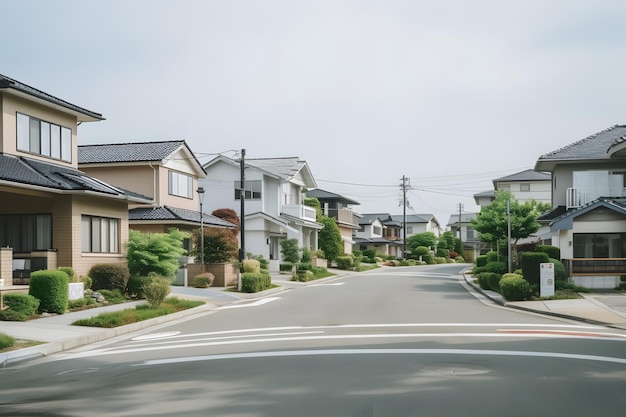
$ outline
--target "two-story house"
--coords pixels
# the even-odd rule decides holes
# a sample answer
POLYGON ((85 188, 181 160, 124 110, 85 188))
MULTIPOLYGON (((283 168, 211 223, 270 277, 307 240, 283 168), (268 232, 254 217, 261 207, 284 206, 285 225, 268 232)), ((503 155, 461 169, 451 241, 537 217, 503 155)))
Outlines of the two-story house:
POLYGON ((551 175, 548 173, 530 169, 499 178, 493 180, 493 190, 491 190, 475 194, 474 199, 477 205, 481 206, 488 206, 495 198, 495 192, 501 190, 509 191, 518 202, 522 203, 533 200, 539 202, 551 204, 551 175))
POLYGON ((620 284, 620 276, 626 274, 626 125, 616 125, 564 147, 540 156, 536 162, 535 169, 550 172, 552 176, 552 211, 542 216, 538 220, 547 224, 555 235, 552 244, 560 248, 562 258, 573 281, 589 288, 613 288, 620 284))
POLYGON ((406 227, 406 233, 407 237, 426 232, 431 232, 438 238, 441 234, 441 227, 436 217, 431 214, 408 214, 404 215, 400 214, 401 215, 392 215, 390 216, 393 221, 399 222, 403 225, 403 229, 401 231, 401 238, 404 239, 404 227, 406 227))
POLYGON ((452 214, 448 221, 447 227, 456 237, 460 239, 464 249, 465 257, 468 260, 476 259, 486 247, 486 244, 479 239, 477 231, 473 229, 472 222, 476 217, 477 213, 462 213, 458 214, 452 214))
POLYGON ((94 178, 78 170, 77 144, 78 126, 82 123, 104 120, 101 114, 83 108, 0 74, 0 202, 0 273, 6 285, 28 283, 29 271, 67 266, 72 267, 78 275, 85 275, 95 263, 126 263, 124 248, 128 238, 128 203, 146 204, 152 201, 148 198, 125 190, 94 178))
POLYGON ((244 214, 242 221, 244 232, 244 250, 255 255, 261 255, 270 261, 270 269, 278 271, 280 258, 280 239, 297 239, 299 247, 318 250, 318 231, 323 228, 322 224, 316 222, 316 210, 303 204, 304 190, 316 187, 316 183, 307 163, 297 157, 245 159, 243 164, 244 180, 241 185, 242 160, 236 160, 220 155, 203 166, 207 174, 206 178, 200 180, 200 184, 206 191, 207 195, 204 204, 208 211, 220 208, 230 208, 236 211, 241 218, 241 198, 243 198, 244 214))
MULTIPOLYGON (((82 145, 78 147, 78 166, 85 173, 114 185, 122 185, 127 189, 152 198, 153 202, 150 206, 142 205, 131 205, 129 212, 129 228, 146 233, 165 233, 171 227, 187 232, 200 228, 202 224, 209 227, 225 228, 236 227, 230 223, 205 212, 201 221, 199 208, 200 200, 212 198, 198 193, 199 179, 205 178, 206 173, 192 151, 184 140, 140 142, 112 144, 82 145)), ((191 250, 191 238, 184 242, 185 249, 191 250)))
POLYGON ((353 239, 355 250, 375 250, 377 254, 387 256, 402 257, 403 242, 400 237, 401 224, 392 221, 388 214, 374 213, 368 213, 366 214, 360 214, 359 221, 359 229, 355 230, 353 239), (386 232, 386 228, 392 228, 394 232, 386 232), (389 225, 384 224, 386 219, 389 225))
POLYGON ((361 204, 359 202, 338 194, 319 189, 306 190, 306 196, 317 199, 320 203, 323 214, 327 216, 335 219, 344 243, 344 254, 351 254, 354 242, 352 239, 353 235, 353 231, 360 228, 357 214, 353 210, 352 206, 361 204))

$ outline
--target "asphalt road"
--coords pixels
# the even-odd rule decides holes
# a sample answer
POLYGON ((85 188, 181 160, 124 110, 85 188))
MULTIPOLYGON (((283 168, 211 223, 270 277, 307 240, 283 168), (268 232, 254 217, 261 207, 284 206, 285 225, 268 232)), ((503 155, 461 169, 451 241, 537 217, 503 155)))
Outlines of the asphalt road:
POLYGON ((336 416, 586 416, 623 416, 626 405, 626 332, 500 308, 470 293, 457 274, 461 268, 453 264, 428 267, 389 269, 345 276, 317 285, 295 288, 266 298, 228 306, 194 317, 18 366, 0 369, 0 416, 336 416))

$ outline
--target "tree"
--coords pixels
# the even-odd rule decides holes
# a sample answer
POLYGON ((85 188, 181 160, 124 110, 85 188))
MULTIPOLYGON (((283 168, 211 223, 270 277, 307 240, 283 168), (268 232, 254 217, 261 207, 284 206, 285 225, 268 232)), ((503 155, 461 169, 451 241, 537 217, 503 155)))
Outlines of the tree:
POLYGON ((300 252, 298 246, 298 240, 294 238, 292 239, 282 239, 280 242, 281 249, 281 253, 283 256, 283 261, 294 264, 298 263, 300 260, 300 252))
MULTIPOLYGON (((238 258, 239 247, 237 237, 232 231, 228 229, 209 227, 204 227, 204 263, 225 263, 238 258)), ((193 232, 194 246, 199 249, 201 247, 200 230, 198 229, 193 232)), ((196 262, 201 262, 200 249, 193 252, 196 257, 196 262)))
POLYGON ((431 232, 424 232, 417 234, 413 235, 407 238, 406 241, 407 250, 412 251, 418 247, 422 246, 429 248, 434 248, 437 240, 435 234, 431 232))
POLYGON ((549 205, 545 203, 539 203, 533 200, 520 204, 509 191, 500 190, 496 192, 494 201, 488 206, 482 207, 476 218, 472 220, 472 227, 479 233, 479 237, 483 242, 494 243, 501 240, 507 240, 508 236, 508 226, 507 201, 511 202, 509 205, 511 225, 511 238, 516 244, 519 239, 527 237, 538 230, 540 226, 536 218, 545 211, 549 209, 549 205))
POLYGON ((303 202, 305 206, 311 207, 315 209, 316 211, 316 218, 319 223, 322 215, 321 204, 319 200, 317 198, 313 197, 306 197, 303 202))
POLYGON ((144 233, 134 230, 129 230, 129 240, 127 252, 128 269, 132 275, 145 276, 152 272, 162 276, 170 278, 174 276, 179 266, 178 258, 186 252, 183 246, 183 240, 190 235, 175 228, 171 228, 167 233, 144 233))
POLYGON ((335 219, 326 216, 322 216, 318 221, 324 225, 324 228, 319 231, 318 241, 319 247, 324 253, 325 258, 329 261, 333 261, 339 256, 343 255, 344 251, 343 244, 343 239, 335 219))
POLYGON ((240 229, 240 219, 235 210, 228 208, 215 209, 211 214, 216 217, 229 222, 235 225, 237 227, 232 229, 227 229, 236 236, 238 236, 240 229))

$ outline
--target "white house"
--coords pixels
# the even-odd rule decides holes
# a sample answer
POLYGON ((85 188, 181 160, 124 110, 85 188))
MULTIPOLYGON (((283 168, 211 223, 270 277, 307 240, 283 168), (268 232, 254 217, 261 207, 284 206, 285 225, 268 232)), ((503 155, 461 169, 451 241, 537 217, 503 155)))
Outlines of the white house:
POLYGON ((542 216, 538 220, 548 225, 555 235, 552 244, 560 248, 561 256, 574 283, 590 288, 613 288, 619 285, 621 275, 626 275, 626 195, 626 125, 616 125, 539 157, 535 166, 535 170, 546 171, 552 173, 552 211, 542 216))
POLYGON ((235 210, 241 219, 241 196, 244 196, 244 217, 242 224, 245 252, 260 255, 270 260, 270 269, 278 270, 280 258, 280 240, 286 238, 296 238, 299 246, 314 250, 318 250, 318 232, 324 226, 316 222, 316 209, 303 205, 303 193, 306 188, 316 188, 316 182, 306 162, 296 157, 249 159, 244 159, 244 184, 241 188, 241 162, 221 155, 203 165, 207 177, 199 180, 199 185, 204 188, 203 210, 209 213, 220 208, 229 208, 235 210))
POLYGON ((491 204, 495 197, 495 191, 503 190, 509 191, 518 202, 522 203, 533 200, 544 203, 551 204, 551 174, 529 169, 499 178, 493 180, 493 190, 485 191, 474 195, 475 203, 481 206, 486 206, 491 204))

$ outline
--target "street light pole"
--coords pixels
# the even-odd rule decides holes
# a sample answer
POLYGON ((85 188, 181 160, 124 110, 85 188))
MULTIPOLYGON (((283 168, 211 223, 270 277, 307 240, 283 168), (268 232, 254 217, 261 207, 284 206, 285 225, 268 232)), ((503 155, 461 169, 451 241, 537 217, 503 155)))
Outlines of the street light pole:
POLYGON ((199 196, 200 204, 200 216, 201 230, 200 234, 201 248, 201 264, 204 265, 204 236, 203 225, 204 227, 203 220, 203 201, 204 193, 205 191, 203 187, 198 187, 197 192, 199 196))

